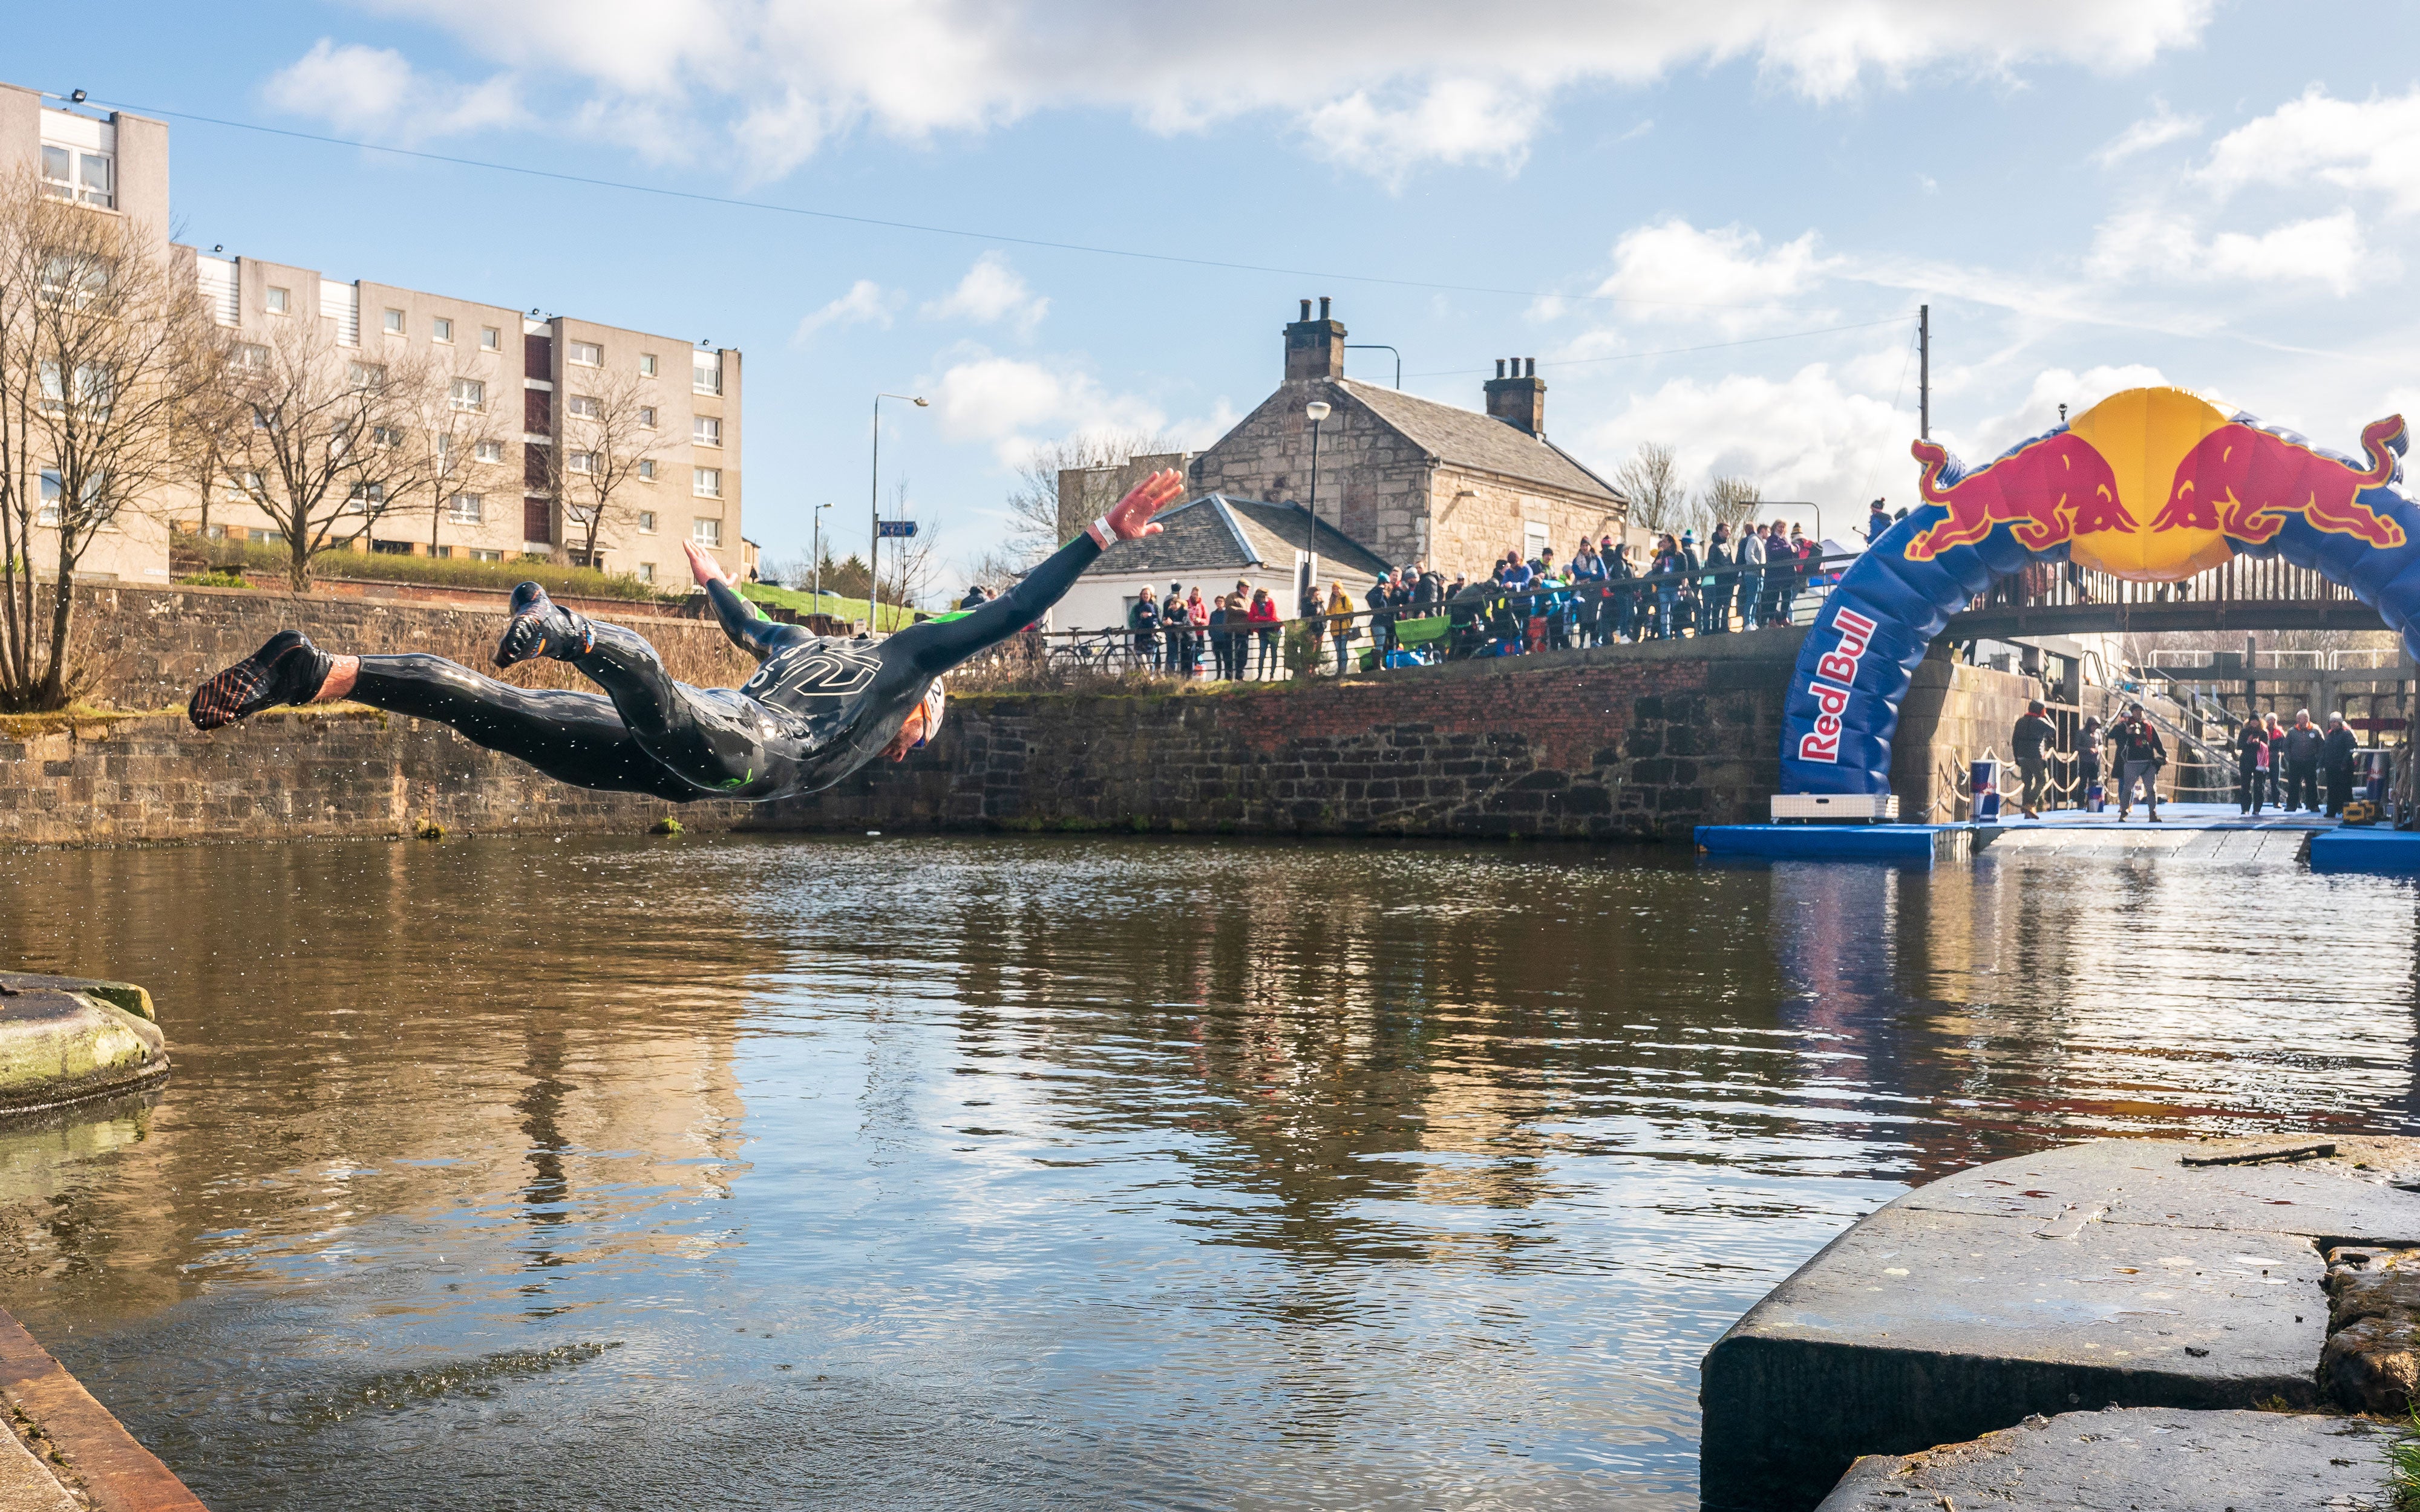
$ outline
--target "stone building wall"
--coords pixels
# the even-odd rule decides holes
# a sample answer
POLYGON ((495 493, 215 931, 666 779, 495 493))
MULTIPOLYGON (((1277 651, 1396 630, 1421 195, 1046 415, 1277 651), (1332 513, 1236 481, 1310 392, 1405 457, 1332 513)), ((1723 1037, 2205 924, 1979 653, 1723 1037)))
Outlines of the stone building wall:
POLYGON ((1424 553, 1434 464, 1424 450, 1373 416, 1339 385, 1323 380, 1289 380, 1191 464, 1192 492, 1217 492, 1248 499, 1311 503, 1311 427, 1303 411, 1314 397, 1330 403, 1335 412, 1320 427, 1318 511, 1321 518, 1391 563, 1406 563, 1424 553))
POLYGON ((1488 474, 1442 466, 1435 470, 1431 486, 1435 546, 1430 556, 1450 580, 1456 572, 1481 576, 1508 550, 1524 548, 1526 525, 1543 525, 1559 562, 1571 562, 1583 536, 1593 541, 1606 534, 1624 538, 1621 512, 1602 503, 1560 497, 1488 474))

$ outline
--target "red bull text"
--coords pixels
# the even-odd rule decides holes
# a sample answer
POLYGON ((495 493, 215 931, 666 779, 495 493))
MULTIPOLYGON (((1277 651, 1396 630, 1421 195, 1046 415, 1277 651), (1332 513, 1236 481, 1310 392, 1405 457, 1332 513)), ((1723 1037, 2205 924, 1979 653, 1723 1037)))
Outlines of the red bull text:
POLYGON ((1840 633, 1837 649, 1821 656, 1807 687, 1817 702, 1819 711, 1812 729, 1801 737, 1797 753, 1800 760, 1836 764, 1838 760, 1842 713, 1846 710, 1860 662, 1870 645, 1876 623, 1844 607, 1837 612, 1833 627, 1840 633))

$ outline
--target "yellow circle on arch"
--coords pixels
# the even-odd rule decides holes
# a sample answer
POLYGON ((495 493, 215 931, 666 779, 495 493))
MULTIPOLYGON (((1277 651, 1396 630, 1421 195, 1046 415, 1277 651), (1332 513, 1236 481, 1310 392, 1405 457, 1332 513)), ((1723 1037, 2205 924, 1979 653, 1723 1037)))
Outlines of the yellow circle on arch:
POLYGON ((2072 536, 2070 554, 2075 562, 2131 580, 2171 581, 2186 579, 2227 562, 2233 553, 2219 530, 2174 527, 2154 531, 2153 525, 2168 502, 2178 468, 2201 440, 2230 422, 2226 414, 2195 394, 2176 388, 2140 388, 2115 393, 2071 420, 2068 429, 2100 454, 2116 478, 2120 504, 2132 524, 2132 530, 2102 530, 2072 536))

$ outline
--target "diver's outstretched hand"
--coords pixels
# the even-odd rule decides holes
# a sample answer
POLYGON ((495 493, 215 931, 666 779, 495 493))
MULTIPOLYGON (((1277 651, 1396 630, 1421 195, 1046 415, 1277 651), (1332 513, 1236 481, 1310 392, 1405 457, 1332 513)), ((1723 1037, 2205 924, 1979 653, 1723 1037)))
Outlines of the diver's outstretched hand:
POLYGON ((714 582, 722 582, 727 586, 736 583, 736 569, 726 571, 692 541, 684 540, 682 544, 697 585, 703 588, 714 582))
POLYGON ((1164 527, 1153 520, 1152 516, 1182 494, 1184 486, 1180 473, 1172 469, 1156 471, 1126 493, 1105 516, 1087 530, 1104 549, 1117 540, 1130 540, 1163 532, 1164 527))

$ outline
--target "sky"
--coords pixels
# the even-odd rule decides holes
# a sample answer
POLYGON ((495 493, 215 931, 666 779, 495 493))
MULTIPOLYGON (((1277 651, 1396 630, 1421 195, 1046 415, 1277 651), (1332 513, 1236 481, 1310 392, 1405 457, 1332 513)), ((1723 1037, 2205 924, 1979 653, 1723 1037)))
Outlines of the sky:
MULTIPOLYGON (((1536 0, 1516 8, 1404 0, 1171 5, 1099 0, 261 0, 241 16, 136 2, 99 30, 71 8, 37 8, 11 21, 8 81, 169 119, 178 237, 304 267, 742 347, 745 355, 745 530, 773 560, 804 554, 814 505, 844 553, 867 535, 872 396, 886 390, 932 401, 883 407, 882 478, 954 566, 1000 542, 1016 467, 1038 445, 1090 430, 1154 430, 1202 447, 1274 388, 1298 299, 1329 296, 1352 340, 1398 348, 1405 390, 1476 409, 1495 358, 1535 358, 1552 439, 1608 475, 1644 440, 1672 445, 1692 485, 1729 475, 1822 508, 1834 534, 1872 497, 1914 501, 1917 306, 1931 305, 1932 435, 1975 462, 2122 387, 2172 382, 2351 451, 2366 421, 2420 407, 2408 306, 2420 229, 2420 11, 2407 6, 2070 0, 1995 5, 1920 0, 1536 0)), ((1353 351, 1350 377, 1392 384, 1393 357, 1353 351)))

